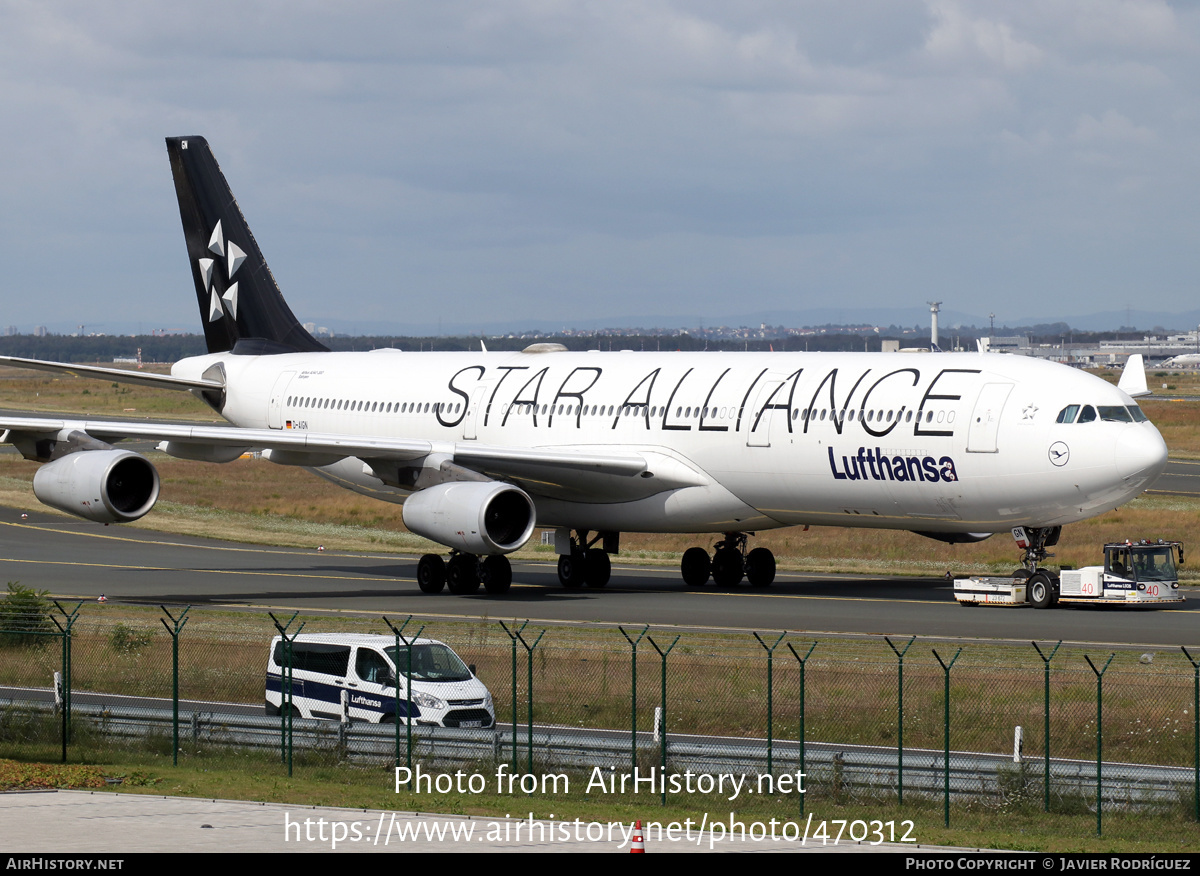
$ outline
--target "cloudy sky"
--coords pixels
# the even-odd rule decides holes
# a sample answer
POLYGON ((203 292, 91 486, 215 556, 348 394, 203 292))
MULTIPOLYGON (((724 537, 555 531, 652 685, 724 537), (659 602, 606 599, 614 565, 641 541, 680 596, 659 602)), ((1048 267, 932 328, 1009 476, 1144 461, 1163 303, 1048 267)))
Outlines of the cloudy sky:
POLYGON ((363 2, 111 3, 0 0, 0 325, 199 329, 163 137, 190 133, 208 137, 288 301, 302 320, 425 325, 556 319, 563 324, 642 314, 693 321, 761 311, 920 306, 933 297, 954 310, 1009 319, 1149 307, 1178 313, 1200 307, 1200 9, 1194 4, 1123 0, 1044 0, 1006 3, 963 0, 693 0, 463 0, 363 2))

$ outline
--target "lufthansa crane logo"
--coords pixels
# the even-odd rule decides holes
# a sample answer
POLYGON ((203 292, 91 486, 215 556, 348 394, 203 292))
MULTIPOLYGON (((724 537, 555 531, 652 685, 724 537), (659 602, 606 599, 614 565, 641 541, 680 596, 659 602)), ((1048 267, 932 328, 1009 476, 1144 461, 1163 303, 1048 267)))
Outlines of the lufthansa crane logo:
POLYGON ((1068 462, 1070 454, 1069 448, 1064 442, 1056 441, 1050 447, 1048 451, 1048 458, 1053 465, 1060 467, 1064 465, 1068 462))
POLYGON ((218 321, 227 311, 236 321, 238 301, 238 282, 230 282, 247 257, 246 253, 232 241, 225 241, 221 221, 218 220, 210 238, 208 250, 217 256, 217 259, 205 257, 198 260, 199 269, 206 291, 210 293, 209 322, 218 321), (218 292, 217 286, 228 284, 223 292, 218 292), (214 271, 217 280, 222 282, 214 282, 214 271))

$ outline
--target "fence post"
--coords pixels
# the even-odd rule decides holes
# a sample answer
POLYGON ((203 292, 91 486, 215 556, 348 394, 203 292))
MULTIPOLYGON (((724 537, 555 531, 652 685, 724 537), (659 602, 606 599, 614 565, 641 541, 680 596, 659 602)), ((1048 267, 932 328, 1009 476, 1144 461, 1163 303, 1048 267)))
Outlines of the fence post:
POLYGON ((511 722, 511 769, 516 773, 517 765, 517 698, 516 694, 517 688, 516 673, 517 653, 516 649, 518 637, 530 621, 526 620, 516 631, 510 631, 503 621, 498 622, 510 638, 511 642, 511 691, 512 695, 511 702, 512 713, 511 722))
MULTIPOLYGON (((527 770, 529 774, 533 774, 533 710, 534 706, 533 687, 532 656, 534 650, 547 630, 543 629, 539 634, 536 640, 531 645, 525 641, 520 631, 516 632, 517 638, 527 650, 527 705, 528 731, 527 770)), ((515 735, 515 723, 514 725, 514 737, 515 735)))
MULTIPOLYGON (((665 775, 667 744, 667 719, 666 696, 666 664, 667 656, 678 642, 680 637, 678 634, 665 651, 649 636, 649 641, 661 657, 661 719, 662 723, 660 729, 661 773, 660 778, 665 775)), ((665 780, 662 779, 660 800, 660 804, 665 807, 665 780)))
POLYGON ((1050 663, 1062 643, 1060 639, 1048 657, 1041 650, 1036 642, 1030 641, 1044 663, 1044 811, 1049 812, 1050 794, 1050 663))
POLYGON ((1086 660, 1097 678, 1097 803, 1096 807, 1097 819, 1097 836, 1102 835, 1102 677, 1115 656, 1115 652, 1110 655, 1103 668, 1097 669, 1088 656, 1084 655, 1086 660))
MULTIPOLYGON (((789 642, 788 647, 800 664, 800 729, 799 736, 800 758, 800 772, 803 776, 806 765, 805 742, 806 737, 805 724, 805 679, 806 663, 818 642, 814 641, 805 656, 801 658, 789 642)), ((801 809, 801 814, 805 813, 805 800, 806 794, 805 790, 801 789, 800 797, 801 809)))
POLYGON ((83 603, 79 601, 71 611, 67 611, 56 599, 54 603, 63 617, 63 623, 59 623, 59 619, 51 614, 50 618, 58 629, 62 640, 61 660, 62 670, 62 708, 60 716, 61 756, 63 762, 67 762, 67 748, 70 740, 71 724, 72 672, 73 674, 71 641, 73 625, 83 603))
POLYGON ((637 722, 636 713, 637 691, 636 685, 637 675, 636 667, 637 647, 641 640, 649 630, 648 624, 639 635, 636 640, 632 639, 622 626, 617 626, 632 647, 631 668, 631 771, 636 770, 637 762, 637 747, 636 734, 637 722))
POLYGON ((904 656, 915 640, 914 635, 902 650, 898 650, 888 637, 884 636, 885 640, 898 657, 898 705, 897 709, 898 723, 898 804, 903 806, 903 672, 904 656))
POLYGON ((178 655, 178 637, 187 620, 186 616, 191 606, 186 607, 177 619, 164 606, 160 605, 161 609, 172 622, 169 626, 165 619, 159 618, 172 639, 172 695, 173 717, 172 723, 173 729, 173 765, 178 766, 179 736, 179 678, 178 655))
MULTIPOLYGON (((409 778, 407 785, 410 791, 412 786, 412 692, 411 688, 412 668, 412 645, 425 629, 424 624, 411 640, 405 640, 402 634, 404 629, 412 619, 411 614, 398 629, 386 617, 382 618, 395 635, 395 649, 398 656, 401 641, 405 642, 407 655, 406 678, 406 695, 407 701, 405 711, 407 756, 406 761, 409 778)), ((395 683, 394 727, 395 745, 394 764, 399 765, 399 736, 400 696, 398 679, 394 679, 395 683)))
POLYGON ((947 665, 934 648, 932 652, 944 671, 944 826, 949 827, 950 741, 950 671, 961 653, 961 646, 947 665))
POLYGON ((763 641, 757 632, 753 632, 754 636, 767 653, 767 774, 773 776, 773 652, 786 635, 786 632, 782 632, 774 644, 768 647, 763 641))
POLYGON ((1194 698, 1193 707, 1194 729, 1194 816, 1196 821, 1200 822, 1200 664, 1193 658, 1185 647, 1181 646, 1181 649, 1194 669, 1194 698))
POLYGON ((290 778, 293 772, 293 642, 305 625, 303 621, 294 635, 288 637, 287 630, 298 614, 298 610, 282 625, 272 612, 267 612, 281 636, 283 662, 281 666, 281 696, 280 703, 281 725, 281 760, 287 763, 287 773, 290 778))

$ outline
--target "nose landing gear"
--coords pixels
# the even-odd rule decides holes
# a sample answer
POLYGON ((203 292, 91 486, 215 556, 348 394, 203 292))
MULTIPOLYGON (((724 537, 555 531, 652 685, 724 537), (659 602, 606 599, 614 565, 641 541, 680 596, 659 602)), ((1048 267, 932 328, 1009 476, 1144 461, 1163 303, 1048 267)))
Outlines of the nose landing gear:
POLYGON ((1012 533, 1018 547, 1024 551, 1021 569, 1014 571, 1013 578, 1026 580, 1026 601, 1035 608, 1050 608, 1058 601, 1059 579, 1046 570, 1039 569, 1039 564, 1053 555, 1046 548, 1056 545, 1061 534, 1061 526, 1053 527, 1014 527, 1012 533))

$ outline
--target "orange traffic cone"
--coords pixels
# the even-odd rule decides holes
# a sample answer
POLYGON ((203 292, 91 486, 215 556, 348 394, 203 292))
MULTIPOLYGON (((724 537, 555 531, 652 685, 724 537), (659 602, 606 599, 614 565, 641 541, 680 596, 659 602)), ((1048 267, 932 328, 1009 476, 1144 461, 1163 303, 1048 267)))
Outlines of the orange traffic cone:
POLYGON ((641 854, 645 854, 645 847, 640 820, 636 820, 631 843, 630 853, 641 854))

